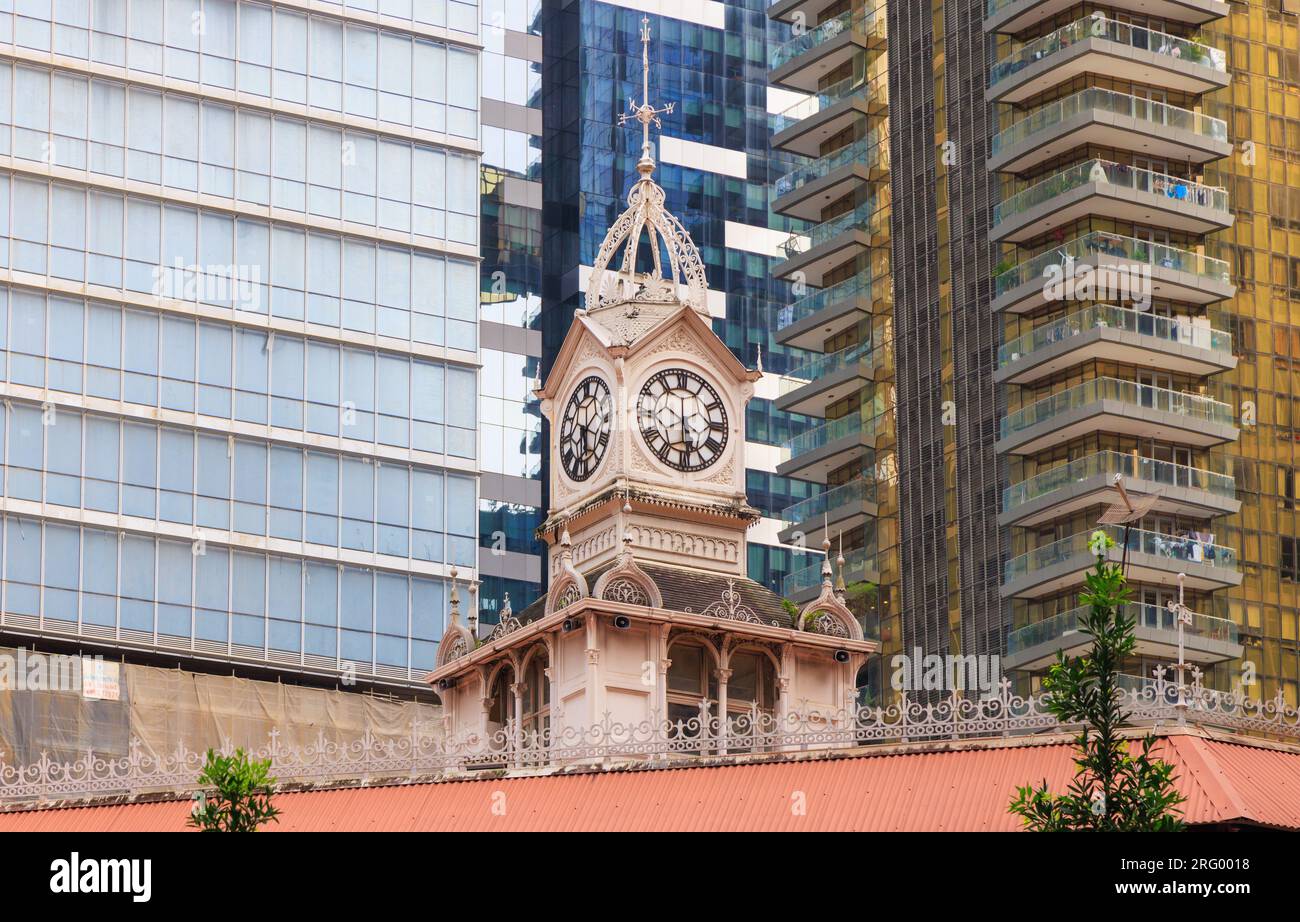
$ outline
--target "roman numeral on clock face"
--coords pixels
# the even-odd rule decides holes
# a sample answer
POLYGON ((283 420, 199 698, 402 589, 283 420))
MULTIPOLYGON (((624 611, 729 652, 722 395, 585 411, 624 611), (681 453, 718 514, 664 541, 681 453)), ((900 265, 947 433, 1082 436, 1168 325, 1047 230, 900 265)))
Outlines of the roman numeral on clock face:
POLYGON ((573 391, 563 413, 560 429, 560 458, 563 469, 570 479, 578 482, 585 481, 599 468, 609 442, 610 414, 609 387, 600 377, 593 375, 582 380, 573 391))
POLYGON ((717 391, 702 377, 686 369, 667 369, 654 374, 641 388, 637 407, 641 433, 646 445, 660 461, 678 470, 690 472, 704 469, 718 460, 726 447, 728 436, 726 407, 717 391))

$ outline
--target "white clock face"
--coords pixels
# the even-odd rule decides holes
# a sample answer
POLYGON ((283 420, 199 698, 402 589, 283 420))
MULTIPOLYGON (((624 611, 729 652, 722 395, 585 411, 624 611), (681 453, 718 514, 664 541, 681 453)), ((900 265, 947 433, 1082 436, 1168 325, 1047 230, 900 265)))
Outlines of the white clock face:
POLYGON ((689 472, 702 470, 712 465, 720 458, 728 439, 728 422, 725 407, 716 390, 698 374, 681 369, 667 369, 652 376, 643 387, 638 398, 638 417, 642 436, 650 450, 662 461, 677 470, 689 472))
POLYGON ((590 478, 600 465, 609 442, 611 423, 609 388, 601 378, 593 375, 586 378, 576 387, 567 404, 561 421, 559 443, 561 461, 566 473, 572 480, 580 482, 590 478))

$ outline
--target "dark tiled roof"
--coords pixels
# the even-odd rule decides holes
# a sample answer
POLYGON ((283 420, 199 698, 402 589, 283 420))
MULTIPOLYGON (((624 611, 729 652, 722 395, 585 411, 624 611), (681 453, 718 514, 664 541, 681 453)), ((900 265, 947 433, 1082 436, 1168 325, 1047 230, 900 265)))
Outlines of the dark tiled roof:
MULTIPOLYGON (((638 562, 639 567, 658 585, 666 609, 702 613, 714 603, 721 603, 730 581, 734 581, 734 587, 740 596, 740 604, 749 608, 765 624, 775 623, 781 627, 790 628, 794 623, 782 604, 782 596, 750 579, 731 577, 718 573, 638 562)), ((515 615, 523 624, 543 616, 547 599, 543 596, 515 615)), ((590 589, 612 564, 584 574, 590 589)))

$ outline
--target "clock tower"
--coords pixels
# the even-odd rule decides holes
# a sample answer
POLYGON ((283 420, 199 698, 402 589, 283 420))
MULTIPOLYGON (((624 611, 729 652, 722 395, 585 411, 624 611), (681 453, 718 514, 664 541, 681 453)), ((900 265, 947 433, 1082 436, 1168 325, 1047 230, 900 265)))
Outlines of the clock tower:
MULTIPOLYGON (((867 637, 846 604, 842 581, 835 583, 829 556, 823 563, 822 595, 799 610, 747 575, 746 532, 760 514, 746 502, 744 418, 761 370, 747 369, 711 330, 706 280, 699 252, 681 224, 666 211, 664 191, 654 182, 649 129, 662 111, 645 102, 631 110, 643 131, 642 153, 626 210, 611 227, 595 260, 585 297, 545 382, 536 389, 550 429, 551 510, 537 534, 549 545, 550 584, 547 593, 516 614, 505 599, 496 625, 462 624, 455 591, 435 669, 427 677, 442 699, 449 740, 489 741, 498 761, 514 752, 519 764, 589 758, 601 740, 604 753, 679 752, 703 735, 709 752, 725 752, 733 742, 746 749, 780 747, 779 734, 800 726, 849 727, 859 668, 880 645, 867 637)), ((643 18, 642 48, 649 42, 649 22, 643 18)))
POLYGON ((638 177, 628 195, 628 207, 608 231, 590 274, 585 299, 543 385, 537 391, 550 428, 550 514, 538 532, 550 547, 551 581, 561 572, 560 538, 569 535, 572 565, 587 571, 616 558, 628 542, 639 559, 745 576, 745 533, 760 514, 746 502, 744 411, 762 371, 745 368, 712 330, 705 273, 697 248, 680 222, 665 209, 665 191, 654 182, 649 129, 664 111, 644 102, 623 119, 640 121, 644 135, 638 177))

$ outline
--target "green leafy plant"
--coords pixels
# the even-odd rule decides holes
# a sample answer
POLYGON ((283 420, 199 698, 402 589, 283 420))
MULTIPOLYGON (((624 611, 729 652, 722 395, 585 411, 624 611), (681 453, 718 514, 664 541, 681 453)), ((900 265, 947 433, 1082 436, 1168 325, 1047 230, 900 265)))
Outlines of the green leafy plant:
POLYGON ((781 601, 783 609, 792 620, 797 623, 800 615, 800 609, 795 603, 788 599, 783 597, 781 601))
POLYGON ((1135 756, 1131 742, 1119 732, 1130 723, 1119 701, 1119 662, 1133 652, 1135 618, 1124 613, 1130 592, 1120 566, 1106 561, 1106 550, 1115 544, 1104 532, 1094 532, 1088 545, 1098 560, 1087 576, 1082 598, 1089 611, 1080 621, 1079 631, 1093 639, 1089 655, 1068 658, 1060 652, 1044 681, 1050 710, 1061 722, 1084 724, 1075 742, 1077 772, 1066 793, 1052 796, 1045 780, 1039 788, 1019 787, 1008 811, 1021 817, 1029 831, 1177 831, 1185 828, 1177 806, 1186 799, 1174 788, 1173 767, 1149 754, 1156 738, 1148 733, 1135 756))
POLYGON ((240 748, 231 756, 222 756, 209 748, 205 765, 198 779, 200 784, 215 788, 215 792, 201 791, 197 796, 187 825, 208 832, 254 832, 266 822, 277 822, 281 811, 271 804, 271 789, 277 780, 269 775, 271 760, 253 761, 240 748))

